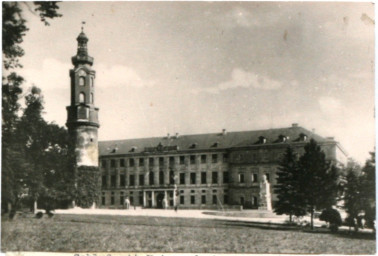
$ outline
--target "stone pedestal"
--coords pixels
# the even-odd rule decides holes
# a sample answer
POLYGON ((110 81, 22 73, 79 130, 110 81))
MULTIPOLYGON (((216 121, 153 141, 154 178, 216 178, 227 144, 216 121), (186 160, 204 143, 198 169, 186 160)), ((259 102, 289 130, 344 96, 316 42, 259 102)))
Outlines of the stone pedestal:
POLYGON ((263 179, 260 183, 260 200, 258 209, 260 210, 271 211, 272 209, 271 201, 270 186, 269 182, 268 182, 266 177, 264 174, 263 179))

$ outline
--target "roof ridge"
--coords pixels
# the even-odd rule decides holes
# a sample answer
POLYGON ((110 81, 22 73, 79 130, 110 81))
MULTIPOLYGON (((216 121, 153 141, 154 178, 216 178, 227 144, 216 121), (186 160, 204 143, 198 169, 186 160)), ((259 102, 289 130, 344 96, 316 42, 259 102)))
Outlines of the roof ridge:
MULTIPOLYGON (((295 127, 290 126, 290 127, 271 128, 267 129, 251 130, 230 131, 227 131, 227 134, 234 133, 255 132, 260 132, 274 130, 282 130, 294 128, 295 129, 299 129, 297 128, 303 129, 313 134, 316 134, 304 128, 299 126, 295 127)), ((136 140, 156 139, 163 139, 167 137, 168 136, 157 136, 155 137, 146 137, 134 138, 124 139, 106 140, 102 140, 98 142, 115 142, 119 141, 136 140)), ((218 132, 208 133, 188 134, 179 135, 180 137, 189 136, 200 136, 211 135, 222 134, 222 131, 218 132)), ((173 137, 176 135, 170 135, 173 137)), ((318 135, 318 136, 323 138, 323 137, 318 135)))

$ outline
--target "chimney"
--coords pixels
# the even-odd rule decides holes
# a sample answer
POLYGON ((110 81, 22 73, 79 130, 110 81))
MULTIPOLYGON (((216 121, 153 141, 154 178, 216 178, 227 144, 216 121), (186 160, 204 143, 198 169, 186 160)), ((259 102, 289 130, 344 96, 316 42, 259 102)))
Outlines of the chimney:
POLYGON ((298 123, 292 123, 292 127, 298 127, 298 123))
POLYGON ((167 139, 170 139, 170 135, 171 134, 167 133, 167 139))
POLYGON ((179 138, 179 133, 176 133, 175 136, 176 139, 179 138))
POLYGON ((226 135, 227 133, 226 129, 222 129, 222 135, 226 135))

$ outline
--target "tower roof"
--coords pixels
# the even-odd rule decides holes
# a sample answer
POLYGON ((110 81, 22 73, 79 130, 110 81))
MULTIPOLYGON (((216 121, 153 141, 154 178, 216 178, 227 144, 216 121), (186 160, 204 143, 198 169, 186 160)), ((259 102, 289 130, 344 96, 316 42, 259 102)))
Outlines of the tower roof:
POLYGON ((87 43, 89 40, 85 33, 83 32, 83 28, 81 32, 78 36, 77 39, 78 45, 77 52, 76 56, 73 56, 72 59, 72 64, 76 66, 80 64, 87 64, 92 65, 93 63, 93 58, 88 55, 87 44, 87 43))

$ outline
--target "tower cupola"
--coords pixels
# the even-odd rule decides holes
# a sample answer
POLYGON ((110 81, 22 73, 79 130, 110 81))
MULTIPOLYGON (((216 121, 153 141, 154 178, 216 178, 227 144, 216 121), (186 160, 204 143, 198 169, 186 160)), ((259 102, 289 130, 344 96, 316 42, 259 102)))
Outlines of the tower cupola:
POLYGON ((80 64, 89 64, 91 67, 93 63, 93 58, 88 55, 88 53, 87 44, 89 40, 88 38, 82 30, 76 40, 77 40, 78 44, 77 53, 76 55, 72 57, 72 62, 74 66, 78 66, 80 64))

